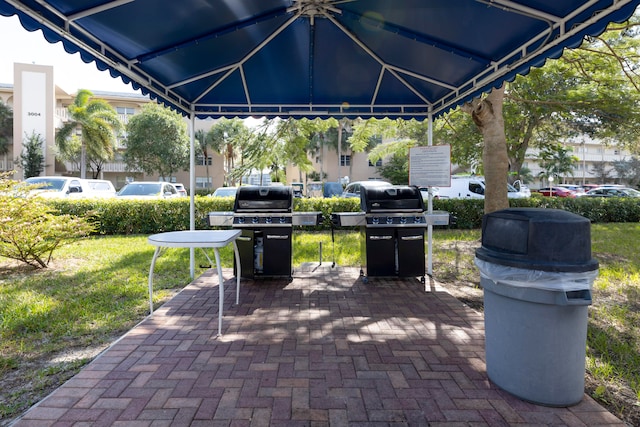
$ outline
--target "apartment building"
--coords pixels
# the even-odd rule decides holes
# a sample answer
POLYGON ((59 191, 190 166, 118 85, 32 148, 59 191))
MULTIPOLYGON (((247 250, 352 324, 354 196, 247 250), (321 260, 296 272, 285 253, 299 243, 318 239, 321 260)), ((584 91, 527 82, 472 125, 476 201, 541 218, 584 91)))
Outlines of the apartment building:
MULTIPOLYGON (((574 166, 573 173, 562 177, 559 183, 580 185, 589 184, 615 184, 622 183, 613 166, 614 162, 629 160, 633 154, 627 150, 618 147, 605 145, 600 141, 591 139, 587 136, 582 136, 563 141, 564 147, 572 150, 571 154, 578 159, 574 166), (598 172, 601 165, 606 172, 604 177, 598 172)), ((526 159, 523 166, 528 168, 535 179, 534 183, 530 183, 532 188, 538 188, 548 186, 546 179, 538 177, 543 171, 538 162, 539 149, 528 149, 526 155, 526 159)))

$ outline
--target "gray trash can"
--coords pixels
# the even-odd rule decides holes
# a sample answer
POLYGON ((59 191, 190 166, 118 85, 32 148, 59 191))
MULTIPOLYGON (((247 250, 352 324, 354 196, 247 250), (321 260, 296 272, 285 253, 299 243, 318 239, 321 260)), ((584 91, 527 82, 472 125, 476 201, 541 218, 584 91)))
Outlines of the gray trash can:
POLYGON ((543 405, 563 407, 580 403, 584 393, 584 387, 588 307, 591 303, 591 287, 598 273, 598 262, 591 257, 590 223, 588 219, 562 210, 527 208, 511 208, 484 215, 482 229, 482 245, 476 252, 476 262, 481 274, 481 284, 484 290, 485 344, 487 374, 493 383, 504 390, 524 400, 543 405))

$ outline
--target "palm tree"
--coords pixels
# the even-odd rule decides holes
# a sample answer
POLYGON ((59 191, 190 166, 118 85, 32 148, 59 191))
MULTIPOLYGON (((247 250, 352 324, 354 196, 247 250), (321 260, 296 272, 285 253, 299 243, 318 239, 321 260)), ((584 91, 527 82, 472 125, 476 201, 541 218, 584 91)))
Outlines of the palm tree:
POLYGON ((236 181, 235 175, 232 172, 235 167, 235 159, 237 155, 237 148, 241 147, 246 139, 247 130, 242 121, 238 118, 230 119, 223 118, 211 127, 207 135, 207 140, 212 149, 222 155, 224 159, 224 168, 225 174, 224 181, 225 185, 235 185, 236 181))
POLYGON ((9 151, 9 147, 13 133, 13 112, 11 108, 0 100, 0 154, 7 154, 9 151))
POLYGON ((206 169, 207 185, 209 185, 210 176, 209 172, 208 163, 208 159, 209 155, 208 150, 211 142, 209 137, 208 139, 208 133, 201 129, 195 132, 195 139, 198 145, 200 153, 202 154, 204 163, 206 169))
POLYGON ((99 164, 103 161, 111 160, 114 156, 116 135, 122 126, 116 111, 107 101, 99 98, 93 98, 93 93, 83 88, 77 94, 73 103, 68 108, 70 120, 63 125, 56 133, 55 141, 60 151, 64 152, 67 145, 72 139, 75 133, 80 130, 81 149, 80 158, 81 178, 86 178, 86 170, 89 158, 94 164, 99 164))
POLYGON ((579 160, 576 156, 572 155, 573 150, 569 147, 564 147, 561 143, 556 143, 544 148, 539 154, 539 162, 540 166, 543 170, 538 175, 542 178, 547 178, 552 177, 559 178, 563 178, 567 175, 573 176, 574 172, 574 166, 579 160))

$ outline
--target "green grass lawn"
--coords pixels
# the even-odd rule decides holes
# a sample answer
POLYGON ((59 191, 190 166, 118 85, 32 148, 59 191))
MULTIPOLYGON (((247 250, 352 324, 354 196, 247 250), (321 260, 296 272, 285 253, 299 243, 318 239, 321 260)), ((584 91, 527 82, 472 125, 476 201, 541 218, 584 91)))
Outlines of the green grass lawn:
MULTIPOLYGON (((0 376, 8 375, 35 361, 49 360, 52 356, 69 349, 106 345, 134 326, 148 314, 147 278, 154 247, 148 244, 145 236, 97 237, 82 240, 61 248, 54 253, 54 260, 49 269, 34 271, 6 260, 0 263, 0 376)), ((587 346, 587 369, 596 382, 594 397, 612 407, 618 416, 624 417, 628 411, 637 411, 640 392, 640 254, 637 249, 640 238, 640 224, 592 225, 592 241, 593 255, 600 260, 600 273, 594 285, 587 346), (621 390, 636 397, 636 406, 617 402, 621 390)), ((473 247, 479 246, 480 230, 435 230, 434 235, 434 278, 449 283, 479 284, 479 274, 473 264, 473 247)), ((294 233, 294 266, 319 260, 322 245, 322 263, 346 266, 360 266, 360 237, 358 232, 337 231, 333 239, 330 233, 294 233)), ((13 417, 47 394, 50 389, 76 372, 89 359, 70 362, 49 363, 40 368, 27 371, 29 378, 24 378, 25 388, 0 391, 0 420, 13 417)), ((168 249, 157 261, 154 279, 154 303, 158 307, 191 281, 189 274, 189 251, 185 249, 168 249)), ((196 274, 201 275, 208 260, 196 249, 196 274)), ((223 267, 232 267, 233 254, 229 247, 221 250, 223 267)))

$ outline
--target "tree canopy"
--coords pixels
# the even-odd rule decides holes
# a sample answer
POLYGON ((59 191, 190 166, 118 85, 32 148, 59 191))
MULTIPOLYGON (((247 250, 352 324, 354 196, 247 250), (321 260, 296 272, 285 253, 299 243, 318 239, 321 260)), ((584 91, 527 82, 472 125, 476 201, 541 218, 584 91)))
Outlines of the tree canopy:
POLYGON ((23 170, 24 179, 32 177, 39 176, 41 172, 45 169, 45 158, 43 150, 44 140, 41 135, 34 132, 28 136, 23 144, 23 152, 19 155, 18 160, 20 166, 23 170))
POLYGON ((81 178, 86 178, 86 170, 89 163, 92 167, 94 178, 98 176, 101 168, 104 163, 113 159, 115 151, 116 134, 122 128, 122 124, 115 109, 104 99, 93 97, 93 93, 85 89, 81 89, 77 93, 73 103, 68 108, 70 120, 66 122, 57 130, 55 139, 59 155, 65 160, 72 160, 79 157, 80 171, 81 178), (80 153, 76 151, 79 142, 80 153), (81 135, 76 135, 79 129, 81 135))
POLYGON ((154 103, 145 104, 140 113, 131 117, 126 127, 127 131, 126 149, 123 155, 123 160, 131 171, 141 170, 145 173, 150 175, 157 173, 162 178, 168 178, 178 171, 188 169, 190 140, 187 131, 187 125, 180 115, 165 107, 154 103))

